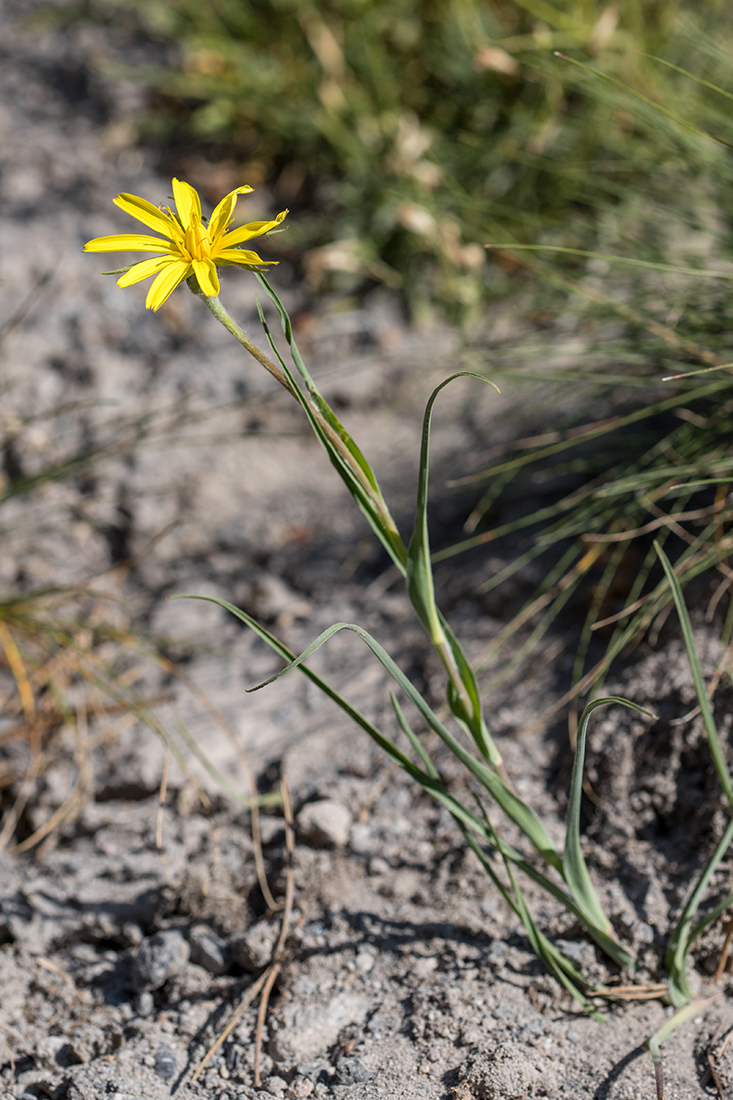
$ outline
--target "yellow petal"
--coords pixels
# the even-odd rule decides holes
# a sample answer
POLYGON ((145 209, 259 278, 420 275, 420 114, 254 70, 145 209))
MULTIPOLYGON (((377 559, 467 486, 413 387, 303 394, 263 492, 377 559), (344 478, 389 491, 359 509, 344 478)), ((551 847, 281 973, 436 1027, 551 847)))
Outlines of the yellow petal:
POLYGON ((146 300, 146 308, 157 311, 175 289, 191 272, 191 266, 183 263, 171 263, 157 275, 148 292, 146 300))
POLYGON ((200 287, 204 294, 210 297, 214 297, 218 295, 220 287, 215 265, 212 260, 204 260, 202 261, 194 259, 192 263, 193 269, 200 287))
POLYGON ((255 237, 260 236, 270 231, 281 223, 288 213, 288 209, 280 213, 275 220, 250 223, 226 234, 222 240, 223 247, 228 248, 246 241, 255 237))
POLYGON ((201 222, 201 206, 198 193, 187 183, 174 178, 172 182, 174 197, 178 213, 184 230, 188 228, 194 220, 201 222))
POLYGON ((265 261, 261 259, 259 255, 254 252, 238 248, 224 249, 216 255, 216 263, 243 265, 241 266, 268 266, 273 264, 277 264, 277 261, 265 261))
POLYGON ((252 192, 254 189, 248 185, 244 185, 231 192, 223 198, 213 211, 209 224, 209 233, 212 241, 215 242, 217 237, 225 230, 232 216, 236 203, 238 195, 252 192))
POLYGON ((149 227, 170 237, 172 219, 147 200, 130 194, 122 193, 112 201, 121 209, 149 227))
POLYGON ((120 287, 128 287, 152 275, 156 274, 168 265, 177 263, 177 261, 168 257, 158 257, 141 261, 132 267, 118 279, 117 284, 120 287))
POLYGON ((170 241, 137 234, 126 234, 101 237, 89 241, 84 247, 85 252, 105 252, 128 251, 156 252, 163 254, 170 254, 178 251, 170 241))

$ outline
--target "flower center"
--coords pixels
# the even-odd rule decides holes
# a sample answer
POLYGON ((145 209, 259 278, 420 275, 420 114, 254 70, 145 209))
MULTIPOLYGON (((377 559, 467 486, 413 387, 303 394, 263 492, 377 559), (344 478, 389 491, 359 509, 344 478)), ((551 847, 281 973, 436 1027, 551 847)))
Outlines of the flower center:
POLYGON ((201 261, 211 259, 211 242, 207 228, 197 221, 193 221, 186 230, 184 237, 184 248, 188 253, 191 260, 201 261))

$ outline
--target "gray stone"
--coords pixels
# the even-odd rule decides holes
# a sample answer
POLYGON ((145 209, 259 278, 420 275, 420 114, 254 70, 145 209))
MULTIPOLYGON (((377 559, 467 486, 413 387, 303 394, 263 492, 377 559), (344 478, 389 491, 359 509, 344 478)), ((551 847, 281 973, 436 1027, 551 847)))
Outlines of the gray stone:
POLYGON ((234 959, 245 969, 253 972, 261 969, 269 964, 279 933, 279 923, 266 921, 256 923, 245 931, 231 940, 229 946, 234 959))
POLYGON ((148 1017, 152 1015, 155 1008, 155 1004, 153 996, 150 991, 145 990, 139 993, 135 1001, 135 1007, 138 1015, 142 1017, 148 1017))
POLYGON ((311 1061, 320 1055, 336 1042, 340 1032, 345 1026, 353 1024, 360 1025, 364 1020, 371 1006, 371 1002, 367 997, 345 991, 337 994, 325 1003, 319 1002, 304 1004, 297 1002, 287 1006, 284 1010, 281 1025, 274 1033, 268 1050, 276 1064, 283 1066, 291 1066, 297 1063, 311 1061))
POLYGON ((336 1076, 339 1084, 346 1086, 365 1082, 371 1079, 371 1073, 358 1058, 348 1057, 344 1057, 339 1060, 336 1070, 336 1076))
POLYGON ((215 933, 204 927, 197 927, 192 930, 189 937, 191 962, 201 966, 213 975, 220 975, 225 973, 229 966, 229 957, 224 943, 215 933))
POLYGON ((155 1051, 154 1062, 154 1069, 157 1075, 166 1080, 172 1079, 175 1075, 177 1071, 177 1060, 174 1052, 168 1046, 162 1045, 155 1051))
POLYGON ((326 799, 306 804, 299 813, 297 823, 300 836, 305 843, 317 848, 332 848, 345 846, 349 841, 353 819, 350 810, 340 802, 332 799, 326 799))
POLYGON ((139 991, 149 991, 158 989, 171 977, 181 971, 189 960, 189 946, 182 933, 176 930, 157 932, 143 941, 133 962, 132 971, 132 980, 133 988, 139 991))
POLYGON ((272 1075, 265 1081, 264 1086, 267 1093, 278 1096, 283 1095, 288 1087, 287 1082, 281 1077, 276 1075, 272 1075))

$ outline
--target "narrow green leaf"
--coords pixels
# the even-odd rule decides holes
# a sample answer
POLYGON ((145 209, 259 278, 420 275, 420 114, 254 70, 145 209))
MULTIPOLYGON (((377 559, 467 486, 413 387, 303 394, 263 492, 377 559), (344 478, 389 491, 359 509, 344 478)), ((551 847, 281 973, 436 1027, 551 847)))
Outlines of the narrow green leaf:
POLYGON ((670 998, 673 1004, 683 1004, 692 996, 687 977, 687 956, 693 939, 692 924, 704 894, 713 876, 733 841, 733 821, 730 821, 687 901, 669 940, 668 944, 666 964, 670 979, 670 998))
MULTIPOLYGON (((248 626, 276 653, 288 663, 286 668, 265 682, 269 683, 296 667, 315 684, 367 733, 392 760, 401 767, 433 797, 445 807, 459 824, 463 823, 485 841, 498 849, 503 857, 509 860, 572 913, 607 954, 621 966, 633 965, 633 957, 599 928, 592 926, 574 898, 549 878, 530 864, 449 791, 443 786, 431 761, 425 759, 426 771, 420 769, 362 714, 302 661, 327 639, 321 636, 298 658, 280 641, 244 611, 222 599, 195 595, 172 597, 200 599, 223 607, 248 626)), ((345 624, 338 624, 325 634, 329 637, 339 629, 350 629, 362 637, 379 657, 379 650, 387 660, 381 661, 390 672, 393 667, 397 674, 395 679, 435 731, 492 795, 501 807, 519 826, 538 849, 549 865, 562 873, 561 861, 540 823, 529 809, 510 793, 491 770, 471 756, 447 731, 413 687, 378 644, 359 628, 345 624)), ((406 720, 403 729, 422 759, 422 753, 406 720)))
POLYGON ((658 1065, 661 1061, 661 1045, 673 1034, 675 1030, 697 1014, 706 1010, 714 1001, 719 999, 721 994, 717 993, 712 996, 690 1002, 677 1010, 657 1031, 647 1042, 654 1064, 658 1065))
POLYGON ((587 733, 591 716, 595 710, 602 706, 616 704, 628 707, 651 718, 655 717, 651 712, 623 698, 611 696, 593 700, 584 709, 579 728, 571 781, 563 861, 563 868, 566 881, 579 905, 587 915, 590 922, 607 933, 611 933, 612 927, 601 906, 591 879, 582 850, 580 838, 580 818, 587 733))
POLYGON ((429 448, 433 407, 440 392, 455 379, 461 377, 474 377, 490 385, 499 392, 497 387, 481 375, 468 371, 461 371, 453 374, 438 385, 428 399, 423 420, 415 518, 412 535, 408 545, 407 558, 407 588, 412 604, 436 646, 444 642, 443 630, 435 601, 427 516, 429 476, 429 448))
POLYGON ((436 605, 434 589, 427 514, 429 481, 429 450, 433 408, 440 392, 451 382, 460 377, 474 377, 498 390, 494 383, 479 374, 468 370, 455 373, 438 385, 428 399, 423 420, 415 518, 412 535, 407 549, 406 576, 408 595, 429 636, 444 660, 450 662, 458 676, 470 704, 470 711, 466 706, 459 690, 452 681, 449 669, 448 700, 452 713, 468 730, 482 754, 498 769, 501 759, 483 719, 480 695, 475 675, 456 638, 436 605))
POLYGON ((627 257, 562 246, 506 243, 493 243, 484 247, 491 250, 496 249, 517 251, 546 252, 572 255, 587 258, 597 259, 675 274, 726 279, 733 279, 733 274, 729 271, 680 267, 658 262, 640 260, 632 257, 627 257))
POLYGON ((450 732, 438 718, 417 690, 379 643, 366 631, 355 624, 337 623, 325 631, 285 668, 247 691, 258 690, 299 666, 314 652, 340 630, 350 630, 364 641, 429 724, 450 750, 482 784, 512 820, 516 823, 535 846, 547 863, 562 872, 561 860, 544 827, 533 811, 512 792, 494 770, 475 758, 450 732))
POLYGON ((449 705, 454 716, 470 733, 482 754, 494 768, 499 768, 502 762, 501 756, 489 732, 483 717, 480 692, 476 676, 457 639, 444 617, 440 613, 440 621, 463 685, 467 692, 472 708, 470 713, 466 711, 462 700, 449 680, 447 696, 449 705))
POLYGON ((390 691, 390 699, 399 725, 409 741, 421 762, 426 773, 434 779, 439 779, 439 773, 418 735, 413 731, 394 693, 390 691))
POLYGON ((691 932, 689 938, 689 944, 691 947, 695 940, 728 909, 733 905, 733 893, 727 895, 719 902, 714 907, 694 928, 691 932))
MULTIPOLYGON (((399 570, 404 574, 406 550, 394 524, 371 471, 364 473, 370 485, 370 491, 366 491, 347 461, 324 431, 316 416, 310 400, 305 397, 276 345, 261 307, 258 302, 260 320, 272 351, 292 385, 297 399, 304 411, 313 431, 334 467, 382 544, 399 570)), ((369 468, 363 455, 361 463, 355 453, 356 445, 348 448, 348 435, 336 419, 337 428, 335 429, 360 467, 363 463, 369 468)), ((323 399, 319 396, 316 404, 320 412, 323 399)))
POLYGON ((290 348, 295 365, 311 392, 318 392, 315 383, 304 362, 295 341, 292 329, 292 323, 284 306, 276 292, 262 272, 255 272, 256 278, 276 307, 281 320, 284 334, 290 348))
POLYGON ((692 133, 698 137, 714 141, 728 149, 733 148, 730 143, 701 129, 682 116, 668 109, 619 80, 604 72, 564 54, 559 53, 555 55, 566 61, 623 90, 658 113, 672 122, 681 129, 692 133))
POLYGON ((498 837, 495 836, 511 885, 511 894, 501 882, 486 856, 472 835, 462 828, 464 837, 526 930, 531 946, 546 968, 586 1011, 599 1021, 603 1021, 603 1017, 589 1002, 579 986, 587 984, 582 975, 562 953, 558 951, 537 927, 511 868, 511 864, 504 853, 498 837))
POLYGON ((640 51, 640 55, 654 61, 659 64, 667 67, 685 76, 700 85, 707 88, 728 99, 733 101, 733 94, 720 87, 673 63, 655 55, 646 53, 640 51))
POLYGON ((277 294, 262 273, 257 273, 258 280, 275 305, 279 313, 285 337, 290 349, 295 365, 305 382, 311 396, 322 414, 339 435, 376 491, 379 492, 378 483, 369 463, 356 443, 322 396, 303 360, 295 341, 289 316, 277 294))
POLYGON ((733 808, 733 786, 712 713, 705 684, 697 655, 691 623, 682 592, 681 586, 669 560, 659 543, 655 541, 654 545, 669 583, 680 621, 698 702, 706 731, 711 755, 724 792, 729 803, 733 808))

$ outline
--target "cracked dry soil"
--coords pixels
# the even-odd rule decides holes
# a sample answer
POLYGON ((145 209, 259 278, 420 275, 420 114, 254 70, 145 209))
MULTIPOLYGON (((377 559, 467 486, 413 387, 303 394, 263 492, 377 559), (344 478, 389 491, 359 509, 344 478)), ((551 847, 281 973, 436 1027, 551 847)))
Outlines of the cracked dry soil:
MULTIPOLYGON (((94 467, 3 503, 0 581, 5 592, 96 578, 86 610, 105 597, 105 613, 158 639, 221 713, 267 793, 286 775, 295 806, 294 907, 263 1033, 260 1091, 254 1087, 255 1000, 194 1082, 195 1069, 269 960, 280 929, 258 886, 248 815, 207 780, 211 803, 204 807, 177 766, 170 768, 162 818, 158 806, 165 750, 149 729, 90 708, 84 805, 33 851, 3 854, 0 881, 0 1092, 20 1100, 142 1100, 271 1096, 404 1100, 518 1100, 523 1097, 618 1100, 654 1096, 653 1072, 642 1043, 666 1018, 659 1002, 611 1005, 604 1025, 586 1018, 542 972, 523 934, 462 842, 448 815, 391 768, 364 736, 295 675, 251 697, 243 691, 274 670, 269 654, 214 605, 164 599, 181 591, 229 598, 274 625, 295 650, 336 620, 358 621, 378 637, 437 700, 440 680, 407 605, 322 457, 282 398, 182 289, 156 317, 143 310, 140 290, 120 292, 80 250, 85 240, 124 224, 109 200, 119 190, 165 198, 170 184, 133 136, 145 89, 105 76, 105 61, 146 60, 153 47, 133 40, 122 22, 92 27, 73 14, 49 30, 24 23, 34 4, 8 0, 0 14, 0 214, 3 335, 2 373, 6 476, 17 481, 94 443, 103 453, 94 467)), ((704 742, 682 646, 672 635, 656 649, 640 650, 611 687, 661 714, 653 726, 612 708, 593 725, 588 778, 601 799, 586 830, 588 859, 618 932, 640 952, 639 982, 658 980, 663 940, 692 876, 720 833, 724 814, 704 742)), ((409 516, 422 402, 453 364, 458 339, 448 331, 424 337, 407 330, 390 298, 374 292, 357 310, 312 312, 307 332, 324 387, 370 452, 398 515, 409 516)), ((492 725, 515 783, 560 837, 569 750, 557 730, 531 728, 557 688, 551 670, 539 661, 492 702, 492 725)), ((222 725, 168 669, 122 665, 171 730, 183 721, 216 767, 246 792, 246 779, 222 725)), ((666 1047, 667 1096, 691 1100, 732 1086, 728 1056, 707 1073, 710 1040, 733 1025, 731 1009, 724 998, 677 1033, 666 1047)), ((516 430, 506 408, 456 392, 439 411, 434 444, 436 475, 455 472, 458 458, 516 430)), ((373 718, 388 720, 387 683, 351 637, 320 653, 317 667, 373 718)), ((22 841, 61 807, 80 769, 71 730, 59 728, 15 836, 22 841)), ((440 574, 449 619, 471 652, 480 653, 510 611, 482 602, 468 568, 453 581, 440 574)), ((529 888, 537 919, 592 975, 614 981, 571 920, 529 888)), ((269 882, 282 898, 287 860, 284 821, 276 805, 262 812, 262 843, 269 882)), ((23 784, 24 747, 9 736, 19 720, 8 701, 0 752, 16 778, 4 792, 6 813, 23 784)), ((231 275, 224 283, 228 306, 256 330, 253 286, 231 275)), ((223 190, 214 166, 190 158, 178 168, 213 200, 223 190)), ((694 979, 702 988, 716 967, 718 932, 699 944, 694 979)), ((494 347, 521 344, 532 324, 495 317, 494 347)), ((286 262, 277 277, 293 309, 304 304, 286 262)), ((723 730, 730 730, 730 690, 721 687, 715 702, 723 730)), ((706 673, 714 667, 715 645, 700 634, 706 673)), ((247 210, 264 212, 274 200, 262 191, 247 210)))

